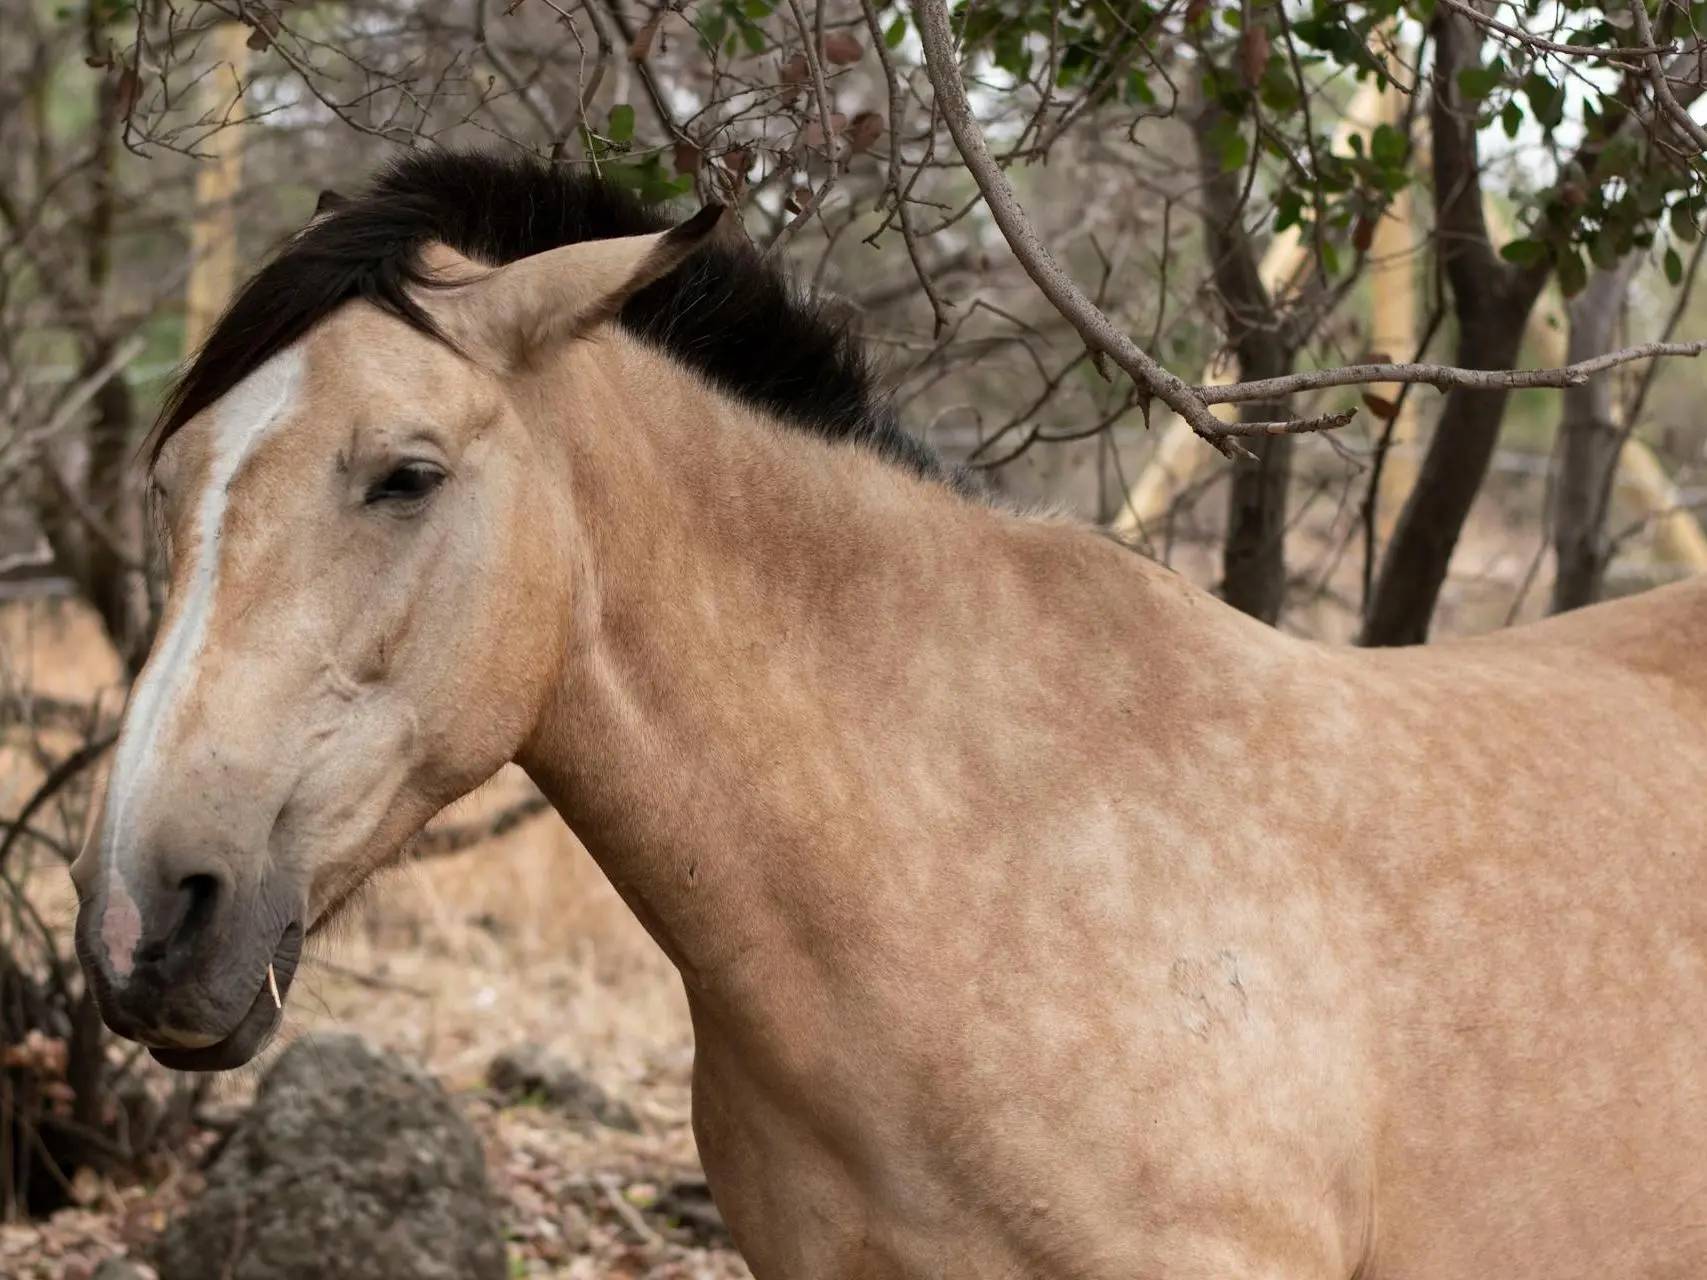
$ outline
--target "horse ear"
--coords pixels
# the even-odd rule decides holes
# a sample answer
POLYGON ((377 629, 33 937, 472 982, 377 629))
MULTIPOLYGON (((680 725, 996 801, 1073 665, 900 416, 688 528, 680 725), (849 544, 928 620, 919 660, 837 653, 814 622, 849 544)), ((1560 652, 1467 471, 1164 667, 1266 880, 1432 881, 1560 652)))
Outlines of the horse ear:
POLYGON ((349 198, 333 190, 328 189, 320 192, 314 212, 313 217, 318 218, 326 214, 334 212, 350 203, 349 198))
POLYGON ((646 235, 580 242, 524 258, 494 270, 484 270, 439 245, 425 259, 437 282, 451 286, 437 297, 422 300, 457 342, 480 349, 506 367, 524 366, 537 356, 614 318, 631 296, 671 273, 706 243, 722 219, 725 207, 714 202, 670 230, 646 235))

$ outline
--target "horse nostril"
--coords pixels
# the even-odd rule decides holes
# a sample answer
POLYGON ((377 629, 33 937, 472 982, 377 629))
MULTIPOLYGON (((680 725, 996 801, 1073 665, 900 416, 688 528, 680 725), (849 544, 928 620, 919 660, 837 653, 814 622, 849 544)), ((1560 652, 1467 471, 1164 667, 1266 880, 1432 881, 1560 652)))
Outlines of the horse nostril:
POLYGON ((213 922, 222 892, 222 881, 215 874, 195 873, 183 876, 178 880, 175 892, 168 891, 155 903, 153 912, 145 912, 144 940, 136 953, 137 962, 158 964, 173 955, 194 947, 213 922))
POLYGON ((187 899, 182 920, 176 932, 178 939, 188 943, 204 929, 211 920, 215 909, 220 887, 218 879, 211 874, 193 874, 184 877, 179 884, 180 891, 187 899))

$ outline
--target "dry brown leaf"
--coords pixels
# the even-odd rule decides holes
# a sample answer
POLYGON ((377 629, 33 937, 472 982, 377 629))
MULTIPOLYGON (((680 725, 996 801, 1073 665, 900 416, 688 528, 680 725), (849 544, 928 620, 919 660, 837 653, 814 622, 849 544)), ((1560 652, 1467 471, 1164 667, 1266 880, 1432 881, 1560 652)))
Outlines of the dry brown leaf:
POLYGON ((778 96, 779 103, 784 106, 791 106, 798 98, 809 70, 806 58, 803 54, 796 54, 779 67, 779 81, 783 87, 778 96))
POLYGON ((690 175, 697 174, 701 168, 702 158, 701 148, 691 142, 684 141, 678 143, 674 149, 673 162, 676 172, 680 175, 690 175))
MULTIPOLYGON (((808 145, 821 146, 826 142, 820 120, 814 119, 808 123, 804 132, 804 140, 808 145)), ((832 137, 841 135, 846 127, 848 121, 844 115, 837 113, 829 116, 829 126, 832 137)))
POLYGON ((627 56, 630 62, 641 63, 648 55, 664 16, 664 10, 659 10, 640 27, 630 44, 627 56))
POLYGON ((1373 394, 1369 392, 1364 392, 1361 397, 1364 404, 1374 416, 1384 421, 1390 421, 1396 418, 1399 410, 1396 402, 1373 394))
POLYGON ((248 48, 255 51, 264 51, 272 44, 280 29, 280 21, 276 14, 266 8, 258 8, 249 15, 252 31, 246 42, 248 48))
POLYGON ((1267 65, 1270 53, 1270 38, 1267 28, 1259 22, 1254 22, 1245 28, 1242 34, 1240 46, 1241 63, 1246 85, 1253 88, 1258 84, 1267 65))
POLYGON ((860 113, 854 117, 847 131, 847 136, 852 152, 863 153, 869 151, 883 135, 885 128, 884 116, 872 110, 860 113))
POLYGON ((858 62, 863 56, 863 46, 857 37, 846 31, 835 31, 827 34, 824 39, 823 54, 825 60, 834 65, 850 65, 858 62))
POLYGON ((1352 241, 1354 249, 1361 254, 1368 251, 1372 244, 1376 221, 1366 214, 1359 216, 1354 226, 1352 241))
POLYGON ((134 109, 141 93, 141 80, 134 67, 126 64, 120 73, 116 88, 116 105, 119 115, 128 117, 134 109))
POLYGON ((785 206, 788 212, 798 214, 811 208, 813 201, 813 192, 808 188, 803 186, 795 188, 785 202, 785 206))

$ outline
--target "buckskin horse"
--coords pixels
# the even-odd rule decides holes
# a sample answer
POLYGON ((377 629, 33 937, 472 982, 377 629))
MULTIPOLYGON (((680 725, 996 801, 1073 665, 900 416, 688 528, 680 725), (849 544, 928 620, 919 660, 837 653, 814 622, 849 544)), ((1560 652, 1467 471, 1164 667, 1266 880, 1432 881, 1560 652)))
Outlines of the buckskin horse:
POLYGON ((1561 1280, 1707 1275, 1707 582, 1681 584, 1485 637, 1384 652, 1319 645, 1263 626, 1091 526, 1005 508, 907 434, 847 332, 706 210, 677 226, 598 180, 519 159, 432 152, 393 161, 362 193, 317 213, 245 286, 171 393, 145 454, 171 577, 160 634, 129 703, 95 835, 76 865, 79 951, 108 1026, 174 1068, 209 1072, 250 1062, 275 1033, 302 943, 441 809, 514 760, 531 775, 680 972, 695 1029, 694 1126, 710 1187, 760 1280, 883 1278, 1561 1280))

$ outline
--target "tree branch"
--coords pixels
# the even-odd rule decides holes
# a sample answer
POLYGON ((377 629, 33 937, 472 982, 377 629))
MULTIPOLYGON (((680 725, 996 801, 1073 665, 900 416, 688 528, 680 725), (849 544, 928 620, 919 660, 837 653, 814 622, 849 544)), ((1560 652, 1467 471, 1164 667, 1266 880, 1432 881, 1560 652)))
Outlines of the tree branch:
POLYGON ((1657 103, 1677 131, 1688 141, 1694 144, 1697 153, 1707 152, 1707 130, 1695 121, 1673 93, 1657 49, 1653 48, 1654 38, 1650 20, 1646 12, 1644 0, 1631 0, 1629 7, 1634 23, 1636 36, 1643 48, 1642 63, 1657 103))
POLYGON ((1240 403, 1341 386, 1387 383, 1421 384, 1443 389, 1509 390, 1539 388, 1565 389, 1587 384, 1594 375, 1608 369, 1644 359, 1668 357, 1694 358, 1707 350, 1707 339, 1688 342, 1654 342, 1630 347, 1560 367, 1531 370, 1485 370, 1415 363, 1370 364, 1312 371, 1225 386, 1204 385, 1190 388, 1205 404, 1240 403))
POLYGON ((1610 49, 1561 43, 1545 39, 1503 23, 1484 13, 1462 0, 1439 0, 1442 4, 1481 27, 1517 41, 1534 50, 1566 57, 1596 60, 1613 65, 1628 66, 1636 59, 1646 55, 1668 54, 1674 51, 1674 46, 1653 46, 1651 32, 1643 35, 1639 27, 1646 14, 1638 19, 1638 37, 1643 43, 1638 47, 1618 47, 1610 49))

